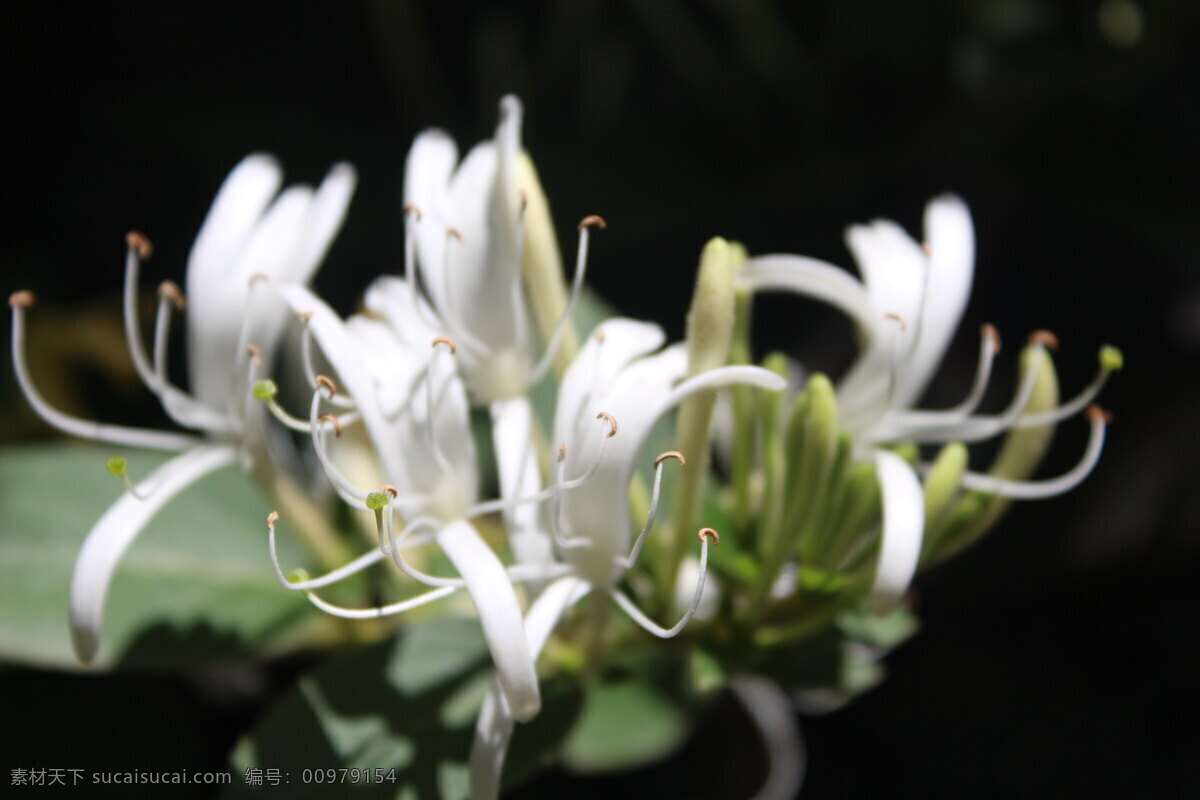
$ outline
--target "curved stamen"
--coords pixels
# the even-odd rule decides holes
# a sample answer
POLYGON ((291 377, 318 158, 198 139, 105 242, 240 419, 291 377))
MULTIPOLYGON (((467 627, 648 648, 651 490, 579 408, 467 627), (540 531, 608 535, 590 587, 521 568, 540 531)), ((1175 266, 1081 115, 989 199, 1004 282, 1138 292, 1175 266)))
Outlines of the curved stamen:
POLYGON ((587 268, 589 237, 589 229, 593 226, 603 230, 607 227, 605 221, 597 215, 589 215, 578 224, 579 238, 576 263, 569 298, 547 342, 546 348, 531 374, 529 385, 537 384, 545 374, 552 363, 564 331, 570 319, 581 292, 587 268))
POLYGON ((713 528, 703 528, 698 533, 701 544, 699 573, 692 601, 682 618, 671 628, 667 629, 650 620, 636 605, 632 600, 619 590, 614 588, 610 590, 614 600, 630 618, 648 632, 660 638, 672 638, 682 631, 694 616, 702 597, 707 571, 708 549, 708 539, 712 537, 714 544, 719 544, 719 535, 713 528))
POLYGON ((1091 426, 1089 441, 1082 457, 1075 467, 1057 478, 1035 481, 1010 480, 974 472, 964 472, 961 484, 963 488, 1015 499, 1044 499, 1064 493, 1075 487, 1085 479, 1099 460, 1105 439, 1106 425, 1110 418, 1099 406, 1092 405, 1086 413, 1091 426))
POLYGON ((18 291, 10 297, 9 302, 12 312, 11 354, 19 387, 32 408, 47 424, 69 435, 116 445, 166 451, 182 451, 203 443, 202 439, 187 434, 139 429, 125 426, 96 423, 66 414, 50 405, 37 390, 29 373, 25 358, 25 309, 33 305, 34 299, 32 292, 18 291))
POLYGON ((446 475, 453 475, 454 471, 449 461, 441 449, 435 430, 435 407, 434 374, 441 349, 438 345, 443 345, 452 356, 457 350, 457 345, 453 339, 443 336, 438 336, 432 342, 434 356, 427 362, 425 379, 426 385, 427 414, 426 419, 426 431, 430 447, 439 466, 446 475))
POLYGON ((1122 357, 1119 351, 1110 346, 1106 346, 1099 351, 1099 365, 1097 373, 1091 382, 1077 395, 1069 401, 1050 411, 1034 414, 1023 415, 1013 423, 1012 428, 1023 428, 1036 427, 1057 422, 1072 416, 1087 406, 1101 391, 1111 373, 1122 368, 1122 357))
POLYGON ((645 540, 655 521, 659 503, 663 466, 665 461, 675 459, 680 463, 681 468, 687 464, 683 455, 677 451, 668 451, 659 455, 655 460, 655 474, 649 510, 645 524, 636 539, 628 556, 617 558, 617 563, 626 570, 632 569, 636 562, 645 540))
POLYGON ((127 346, 138 375, 151 391, 157 392, 159 384, 147 354, 140 327, 137 298, 137 287, 141 261, 150 257, 153 249, 149 240, 140 232, 132 231, 126 235, 127 248, 123 292, 123 317, 127 346))
POLYGON ((359 572, 383 559, 385 555, 375 548, 345 565, 317 578, 307 579, 293 582, 288 580, 281 568, 277 552, 275 527, 279 517, 278 512, 272 512, 267 518, 269 551, 276 576, 283 587, 293 591, 305 591, 330 585, 359 572))
POLYGON ((310 431, 314 449, 326 477, 342 499, 352 506, 359 507, 365 503, 368 492, 358 487, 346 477, 342 473, 333 463, 326 446, 325 437, 329 430, 335 429, 330 421, 322 422, 325 417, 318 414, 323 396, 323 387, 319 385, 313 392, 309 418, 310 431))
POLYGON ((318 608, 334 616, 349 619, 365 619, 378 618, 402 613, 448 596, 459 589, 453 587, 441 587, 410 599, 387 605, 373 608, 353 609, 337 606, 324 601, 311 591, 305 593, 309 601, 318 608))
POLYGON ((170 281, 165 281, 159 286, 158 293, 159 299, 155 322, 153 338, 153 372, 158 385, 164 387, 168 384, 166 361, 169 329, 172 308, 182 311, 185 306, 184 298, 177 285, 170 281))
POLYGON ((940 411, 917 410, 907 411, 895 411, 884 421, 889 428, 929 427, 936 428, 964 420, 974 412, 984 396, 991 375, 995 357, 1000 352, 1000 342, 999 335, 993 325, 985 324, 981 329, 980 347, 974 380, 966 398, 954 407, 940 411))
POLYGON ((351 398, 336 395, 336 388, 328 378, 317 373, 313 357, 312 344, 314 338, 310 323, 312 311, 296 313, 303 327, 301 339, 301 360, 307 383, 312 386, 317 386, 320 379, 325 379, 333 389, 332 393, 326 397, 326 402, 336 407, 347 409, 356 406, 351 398))
POLYGON ((420 295, 417 283, 418 278, 415 262, 416 235, 415 226, 420 222, 422 214, 419 208, 414 204, 404 205, 405 223, 406 230, 405 237, 405 255, 404 274, 411 293, 411 301, 415 311, 420 319, 427 327, 436 329, 445 327, 441 321, 431 317, 425 306, 420 300, 420 295))
MULTIPOLYGON (((251 393, 254 398, 263 401, 272 415, 286 427, 299 433, 308 434, 312 432, 312 425, 308 420, 300 418, 292 414, 282 407, 275 398, 278 392, 276 384, 271 379, 264 379, 254 383, 251 388, 251 393)), ((342 426, 350 425, 357 421, 360 415, 357 411, 352 411, 339 417, 331 415, 322 415, 317 422, 327 421, 334 426, 335 435, 340 436, 342 426)))

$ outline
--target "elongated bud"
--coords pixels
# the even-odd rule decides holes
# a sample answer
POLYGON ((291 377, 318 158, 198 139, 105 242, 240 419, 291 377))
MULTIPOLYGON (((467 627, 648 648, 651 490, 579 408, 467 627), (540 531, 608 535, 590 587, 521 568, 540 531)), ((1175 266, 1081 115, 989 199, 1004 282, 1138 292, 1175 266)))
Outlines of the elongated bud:
MULTIPOLYGON (((802 408, 799 403, 789 422, 786 453, 786 479, 780 488, 786 499, 781 501, 784 512, 781 527, 787 534, 802 538, 802 553, 810 554, 816 548, 803 546, 804 542, 822 534, 812 526, 821 515, 824 505, 830 501, 829 490, 839 442, 839 425, 836 394, 833 385, 825 375, 817 373, 808 380, 802 408)), ((783 552, 774 555, 785 559, 791 553, 783 552)))
MULTIPOLYGON (((523 204, 522 218, 524 229, 523 250, 521 254, 522 279, 539 334, 544 342, 549 341, 567 305, 568 291, 563 275, 562 259, 547 199, 532 161, 527 154, 521 153, 516 157, 515 174, 518 192, 523 204)), ((554 373, 560 378, 578 353, 579 345, 575 330, 568 321, 562 331, 553 360, 554 373)))
POLYGON ((968 449, 961 443, 949 443, 942 448, 925 478, 923 487, 925 531, 923 541, 923 556, 936 550, 939 534, 947 521, 948 511, 959 490, 963 475, 968 465, 968 449))

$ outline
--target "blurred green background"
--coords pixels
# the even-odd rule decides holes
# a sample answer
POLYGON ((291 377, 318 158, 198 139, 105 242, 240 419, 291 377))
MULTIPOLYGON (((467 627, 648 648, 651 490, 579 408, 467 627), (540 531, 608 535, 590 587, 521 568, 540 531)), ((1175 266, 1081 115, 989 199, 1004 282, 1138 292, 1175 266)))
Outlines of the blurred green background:
MULTIPOLYGON (((261 149, 279 156, 290 180, 317 181, 333 160, 353 161, 361 177, 348 222, 315 286, 345 312, 372 276, 401 269, 400 189, 407 146, 422 127, 446 127, 464 147, 491 135, 499 95, 515 91, 526 103, 525 143, 539 167, 565 248, 573 247, 576 220, 601 213, 610 227, 593 241, 590 282, 625 314, 657 320, 679 337, 698 250, 712 234, 741 239, 752 252, 795 251, 849 265, 840 237, 845 224, 887 215, 916 232, 925 200, 946 189, 963 194, 974 212, 980 253, 971 303, 930 405, 953 401, 970 379, 979 322, 992 321, 1011 346, 1036 327, 1056 330, 1063 344, 1057 358, 1067 392, 1090 378, 1096 347, 1108 340, 1124 348, 1127 366, 1101 398, 1117 415, 1105 456, 1093 479, 1066 498, 1018 505, 984 543, 916 583, 923 633, 889 658, 890 680, 843 712, 803 720, 811 764, 804 797, 1196 796, 1200 732, 1193 580, 1200 563, 1200 425, 1196 413, 1200 368, 1200 6, 1187 0, 842 2, 633 2, 462 3, 326 2, 57 4, 12 2, 0 9, 5 213, 0 258, 4 287, 37 291, 45 388, 65 406, 121 423, 166 423, 148 395, 136 386, 116 328, 124 232, 137 226, 157 244, 143 283, 182 276, 188 248, 221 176, 244 154, 261 149)), ((218 768, 238 733, 305 663, 288 660, 261 670, 243 664, 185 675, 102 678, 0 667, 4 770, 71 759, 72 764, 218 768)), ((520 795, 734 797, 760 766, 739 742, 752 731, 733 703, 719 703, 686 751, 665 764, 631 775, 582 782, 553 771, 520 795)), ((853 353, 849 327, 831 311, 786 298, 761 303, 758 336, 822 369, 838 370, 853 353)), ((0 370, 0 443, 34 442, 50 436, 15 392, 9 370, 0 370)), ((1046 473, 1072 464, 1084 437, 1083 425, 1067 423, 1046 473)))

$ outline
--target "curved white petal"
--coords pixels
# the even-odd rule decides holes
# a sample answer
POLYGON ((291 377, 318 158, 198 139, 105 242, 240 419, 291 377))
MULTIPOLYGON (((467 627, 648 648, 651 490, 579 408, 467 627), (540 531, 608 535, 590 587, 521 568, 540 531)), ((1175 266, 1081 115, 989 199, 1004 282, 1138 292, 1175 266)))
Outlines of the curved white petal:
POLYGON ((924 226, 929 251, 926 290, 915 349, 898 385, 895 399, 898 407, 908 407, 917 401, 940 363, 963 314, 970 293, 973 277, 975 243, 973 226, 969 210, 961 199, 952 195, 943 195, 931 201, 926 207, 924 226))
POLYGON ((882 520, 879 553, 874 581, 868 599, 868 605, 878 613, 890 611, 906 592, 915 572, 920 555, 924 526, 924 501, 921 485, 912 467, 897 454, 879 449, 874 456, 882 500, 882 520))
POLYGON ((343 162, 334 165, 327 174, 313 196, 298 258, 286 270, 281 279, 299 283, 308 283, 314 273, 325 257, 333 240, 343 224, 349 205, 357 184, 357 174, 352 165, 343 162))
POLYGON ((503 565, 469 522, 460 519, 445 525, 437 535, 437 542, 463 578, 477 610, 485 638, 497 670, 497 678, 512 717, 522 722, 531 719, 540 709, 540 695, 533 657, 525 634, 518 602, 503 565))
POLYGON ((908 324, 915 324, 919 315, 926 270, 926 256, 918 244, 897 224, 889 220, 876 220, 868 225, 851 225, 846 232, 846 244, 851 251, 864 277, 864 284, 878 315, 895 314, 904 318, 908 324))
POLYGON ((241 161, 230 173, 220 188, 192 247, 187 266, 187 294, 192 300, 200 295, 204 289, 217 284, 233 269, 238 253, 282 183, 282 174, 278 162, 271 156, 264 154, 252 154, 241 161))
POLYGON ((98 648, 101 625, 109 585, 122 556, 147 523, 169 500, 208 474, 237 461, 237 450, 229 446, 201 446, 187 451, 162 465, 136 487, 141 500, 126 493, 104 513, 89 533, 78 555, 72 577, 69 604, 72 640, 77 657, 85 664, 93 659, 98 648))
POLYGON ((844 270, 817 259, 795 255, 771 254, 750 258, 738 274, 738 280, 749 289, 756 291, 790 291, 825 302, 844 312, 864 331, 871 334, 880 320, 862 283, 844 270))
MULTIPOLYGON (((534 495, 543 487, 535 447, 533 410, 528 398, 522 395, 511 399, 493 403, 490 408, 492 423, 492 435, 496 456, 501 498, 509 501, 534 495)), ((554 561, 552 541, 548 534, 549 526, 541 523, 547 506, 542 503, 527 503, 505 508, 504 517, 509 542, 518 564, 548 564, 554 561)))
MULTIPOLYGON (((476 733, 470 756, 471 800, 496 800, 499 796, 504 759, 514 726, 514 721, 506 706, 498 683, 494 683, 486 697, 477 722, 476 733)), ((584 582, 572 577, 565 577, 551 583, 532 605, 525 619, 525 632, 530 650, 535 659, 564 613, 587 594, 590 587, 584 582)))
POLYGON ((792 800, 797 797, 805 778, 807 763, 807 754, 793 705, 788 696, 771 680, 755 675, 738 675, 729 682, 730 689, 742 704, 757 729, 766 749, 768 767, 766 779, 756 795, 756 800, 792 800))

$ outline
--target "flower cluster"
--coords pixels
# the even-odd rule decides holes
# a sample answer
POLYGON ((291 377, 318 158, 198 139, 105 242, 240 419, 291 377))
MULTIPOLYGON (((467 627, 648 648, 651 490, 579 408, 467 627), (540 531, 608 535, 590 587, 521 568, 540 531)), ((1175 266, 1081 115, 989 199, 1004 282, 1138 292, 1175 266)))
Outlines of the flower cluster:
POLYGON ((33 295, 12 295, 13 359, 21 389, 43 419, 69 434, 124 446, 180 453, 135 486, 119 456, 109 463, 128 489, 91 530, 78 557, 71 589, 71 629, 78 658, 87 663, 97 652, 106 594, 119 560, 149 519, 177 493, 213 470, 237 464, 269 489, 296 480, 330 499, 301 510, 281 504, 283 516, 326 513, 339 501, 375 523, 363 553, 316 576, 281 565, 276 542, 279 512, 268 517, 268 550, 279 583, 331 615, 352 619, 390 617, 462 592, 470 600, 495 666, 495 681, 481 708, 471 762, 473 797, 496 797, 513 723, 531 720, 541 709, 538 658, 553 635, 577 644, 595 659, 639 635, 688 639, 713 658, 756 717, 787 726, 769 707, 781 693, 757 674, 811 646, 817 633, 837 630, 839 653, 853 659, 863 623, 897 614, 915 571, 969 544, 995 522, 1010 499, 1050 497, 1076 486, 1100 458, 1107 416, 1090 403, 1122 359, 1113 347, 1101 349, 1098 377, 1072 400, 1060 403, 1048 332, 1029 337, 1013 398, 1000 412, 981 412, 1000 345, 994 328, 982 329, 977 374, 967 397, 952 409, 916 409, 957 328, 973 282, 974 232, 967 206, 955 196, 938 197, 927 206, 923 244, 887 220, 849 228, 846 239, 863 278, 802 255, 749 256, 743 246, 714 238, 701 254, 685 342, 669 345, 658 325, 614 316, 578 337, 572 318, 586 275, 590 237, 606 223, 594 215, 581 220, 573 276, 566 282, 546 200, 531 160, 521 149, 521 105, 506 96, 495 136, 461 158, 449 135, 426 131, 412 144, 404 186, 404 275, 380 277, 366 288, 361 311, 343 319, 306 286, 339 228, 356 182, 352 168, 338 164, 318 189, 280 187, 280 169, 268 156, 249 156, 229 174, 196 240, 186 272, 190 394, 171 383, 166 361, 171 317, 184 307, 184 292, 164 282, 149 349, 138 318, 139 271, 152 248, 140 233, 128 236, 124 304, 129 351, 141 378, 185 433, 146 431, 79 420, 53 408, 36 392, 24 359, 24 319, 33 295), (783 353, 751 364, 753 297, 764 291, 786 291, 823 301, 848 314, 860 334, 861 354, 837 384, 816 373, 802 380, 783 353), (414 590, 383 606, 347 607, 329 601, 322 590, 381 563, 414 590), (1084 412, 1091 437, 1078 466, 1057 479, 1033 479, 1056 423, 1084 412), (998 455, 986 471, 970 470, 967 444, 1003 436, 998 455), (532 397, 552 383, 553 413, 539 416, 532 397), (495 464, 482 463, 475 427, 484 422, 495 464), (663 452, 642 452, 671 429, 663 452), (491 465, 498 497, 485 500, 491 465), (716 471, 709 470, 710 450, 723 457, 716 471), (588 614, 571 611, 586 597, 588 614), (654 524, 668 504, 670 521, 654 524), (653 620, 675 614, 670 628, 653 620))

